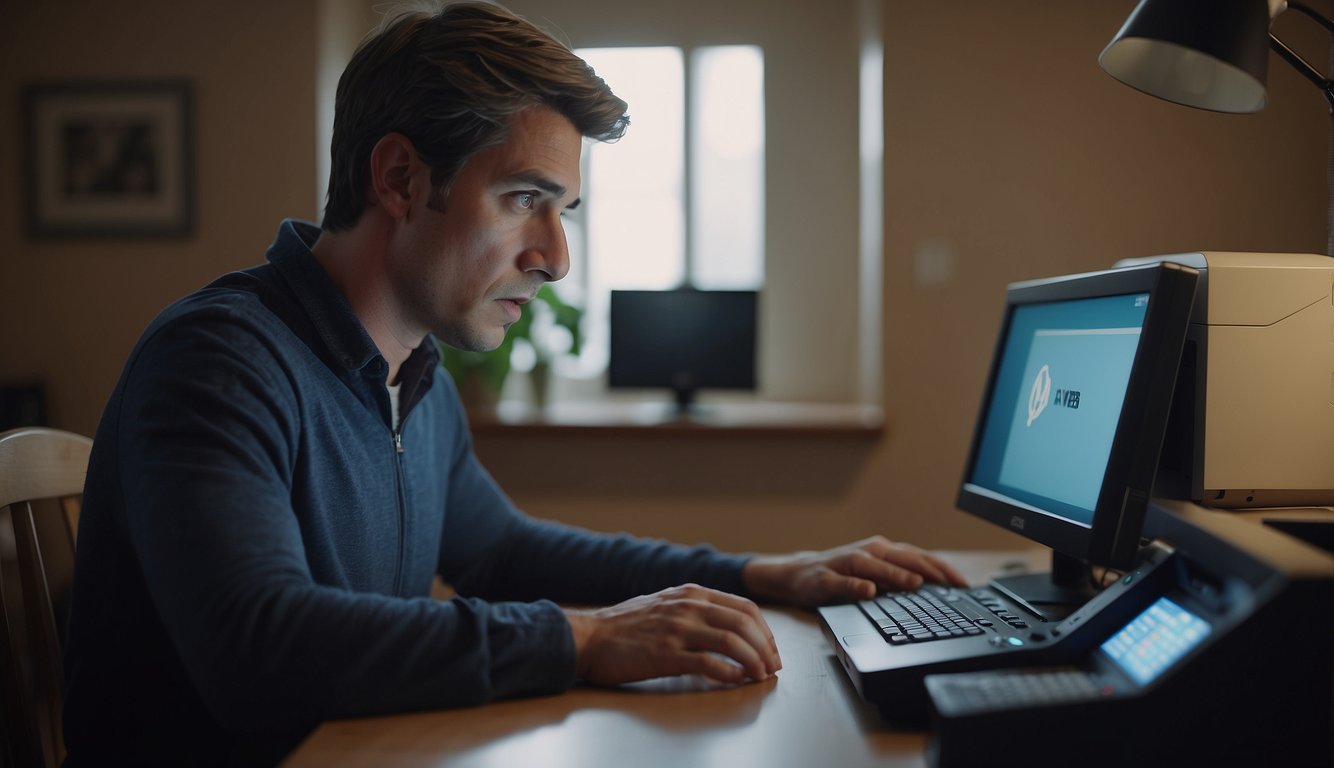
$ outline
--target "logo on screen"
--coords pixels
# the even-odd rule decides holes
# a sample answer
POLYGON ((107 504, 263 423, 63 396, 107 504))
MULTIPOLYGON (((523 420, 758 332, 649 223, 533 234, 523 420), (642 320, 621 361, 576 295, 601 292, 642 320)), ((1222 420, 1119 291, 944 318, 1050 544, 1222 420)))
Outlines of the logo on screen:
POLYGON ((1047 406, 1051 388, 1051 379, 1048 365, 1043 365, 1038 371, 1032 386, 1028 403, 1028 417, 1026 426, 1030 427, 1047 406))
POLYGON ((1040 414, 1047 408, 1049 404, 1070 409, 1079 409, 1082 396, 1081 390, 1063 389, 1057 389, 1053 397, 1051 389, 1052 385, 1049 366, 1043 365, 1039 370, 1033 382, 1028 403, 1028 413, 1027 426, 1031 427, 1040 414))
POLYGON ((1052 404, 1072 409, 1078 409, 1080 405, 1081 395, 1081 391, 1077 390, 1063 389, 1057 389, 1052 404))

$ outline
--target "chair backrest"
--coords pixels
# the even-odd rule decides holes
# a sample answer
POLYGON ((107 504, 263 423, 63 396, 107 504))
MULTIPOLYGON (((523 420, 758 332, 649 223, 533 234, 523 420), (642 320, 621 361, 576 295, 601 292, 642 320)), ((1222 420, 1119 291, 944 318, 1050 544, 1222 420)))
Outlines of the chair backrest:
POLYGON ((22 428, 0 432, 0 510, 8 506, 13 528, 22 607, 21 615, 11 596, 7 596, 0 576, 0 634, 8 657, 3 667, 6 740, 14 766, 59 766, 64 757, 61 715, 63 681, 61 640, 57 632, 51 591, 33 510, 45 510, 34 502, 56 500, 62 513, 60 522, 71 554, 74 547, 79 506, 93 441, 77 434, 44 428, 22 428), (25 631, 21 638, 16 630, 21 624, 25 631))

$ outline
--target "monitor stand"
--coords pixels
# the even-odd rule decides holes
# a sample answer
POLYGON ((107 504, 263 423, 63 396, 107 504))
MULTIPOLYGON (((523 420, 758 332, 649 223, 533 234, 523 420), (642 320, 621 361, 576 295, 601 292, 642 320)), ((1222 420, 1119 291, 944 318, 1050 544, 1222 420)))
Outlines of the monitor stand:
POLYGON ((1089 567, 1081 560, 1053 551, 1052 556, 1052 568, 1050 572, 1026 574, 994 578, 987 584, 1048 622, 1058 622, 1083 605, 1097 593, 1087 576, 1089 567))
MULTIPOLYGON (((678 381, 673 386, 675 411, 677 418, 688 418, 696 409, 695 400, 698 389, 690 384, 685 384, 678 381)), ((678 378, 682 375, 678 374, 678 378)))
MULTIPOLYGON (((673 385, 673 402, 669 407, 669 411, 665 420, 678 423, 693 423, 706 424, 717 423, 719 419, 719 414, 716 408, 708 405, 699 403, 697 399, 699 388, 693 385, 693 380, 686 376, 686 382, 677 381, 673 385)), ((679 379, 684 374, 677 374, 679 379)))
POLYGON ((635 419, 640 423, 651 425, 685 424, 690 425, 711 423, 717 420, 716 410, 700 403, 694 398, 698 390, 693 389, 686 391, 673 388, 673 400, 666 402, 655 402, 641 403, 636 407, 635 419))

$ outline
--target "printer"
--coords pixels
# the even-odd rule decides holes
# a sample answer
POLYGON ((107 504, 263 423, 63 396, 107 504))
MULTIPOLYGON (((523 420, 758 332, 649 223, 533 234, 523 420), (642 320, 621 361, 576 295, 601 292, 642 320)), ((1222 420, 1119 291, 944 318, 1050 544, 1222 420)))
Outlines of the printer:
POLYGON ((1197 252, 1121 260, 1117 268, 1162 261, 1181 263, 1200 271, 1192 318, 1182 359, 1155 490, 1157 496, 1189 500, 1213 507, 1242 508, 1334 505, 1334 258, 1317 254, 1197 252))

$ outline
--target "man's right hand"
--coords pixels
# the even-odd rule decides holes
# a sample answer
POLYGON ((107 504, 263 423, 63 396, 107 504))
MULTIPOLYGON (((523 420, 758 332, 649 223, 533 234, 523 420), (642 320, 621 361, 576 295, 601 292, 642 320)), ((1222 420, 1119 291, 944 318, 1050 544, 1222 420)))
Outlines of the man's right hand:
POLYGON ((596 685, 612 685, 670 675, 697 674, 725 683, 765 680, 782 666, 772 633, 753 601, 691 583, 636 598, 605 608, 586 610, 566 609, 576 648, 578 678, 596 685))

